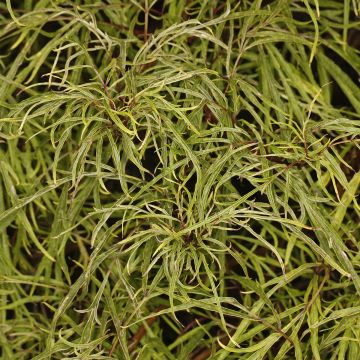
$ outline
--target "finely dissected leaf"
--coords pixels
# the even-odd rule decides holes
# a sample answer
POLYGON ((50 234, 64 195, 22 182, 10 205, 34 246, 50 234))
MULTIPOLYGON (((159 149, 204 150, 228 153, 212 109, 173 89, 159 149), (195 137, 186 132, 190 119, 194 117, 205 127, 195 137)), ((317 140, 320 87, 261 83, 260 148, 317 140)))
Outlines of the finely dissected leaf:
POLYGON ((316 1, 124 0, 14 1, 0 1, 0 356, 5 359, 173 359, 192 360, 219 359, 283 360, 358 359, 360 355, 359 189, 360 125, 359 5, 357 1, 316 1))

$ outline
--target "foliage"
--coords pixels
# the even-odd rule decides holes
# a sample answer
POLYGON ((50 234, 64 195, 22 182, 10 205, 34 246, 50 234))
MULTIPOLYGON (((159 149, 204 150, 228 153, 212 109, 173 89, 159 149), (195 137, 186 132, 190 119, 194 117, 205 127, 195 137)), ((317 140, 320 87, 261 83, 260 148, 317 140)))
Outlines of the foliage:
POLYGON ((360 359, 360 278, 359 205, 356 199, 360 182, 359 162, 360 102, 359 4, 355 1, 307 0, 245 1, 195 0, 73 0, 5 1, 0 4, 0 270, 0 346, 3 359, 277 359, 360 359))

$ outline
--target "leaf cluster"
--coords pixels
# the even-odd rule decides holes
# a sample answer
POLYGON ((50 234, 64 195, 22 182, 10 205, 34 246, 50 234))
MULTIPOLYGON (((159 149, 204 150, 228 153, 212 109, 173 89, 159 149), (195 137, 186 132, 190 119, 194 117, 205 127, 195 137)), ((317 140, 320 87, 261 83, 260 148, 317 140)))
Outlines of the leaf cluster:
POLYGON ((39 0, 7 1, 0 4, 0 350, 2 359, 247 359, 251 360, 270 359, 360 359, 360 310, 359 173, 360 98, 359 5, 357 1, 305 0, 301 1, 135 0, 39 0))

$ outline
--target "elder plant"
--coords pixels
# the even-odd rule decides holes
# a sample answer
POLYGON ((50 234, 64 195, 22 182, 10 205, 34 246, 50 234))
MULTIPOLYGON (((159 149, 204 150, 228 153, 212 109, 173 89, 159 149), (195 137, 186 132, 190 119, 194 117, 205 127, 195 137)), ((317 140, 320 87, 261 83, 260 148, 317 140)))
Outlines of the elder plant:
POLYGON ((359 206, 357 199, 360 180, 359 163, 360 106, 359 5, 356 1, 300 1, 136 0, 8 1, 0 3, 0 280, 0 346, 2 359, 254 359, 360 359, 360 297, 359 206))

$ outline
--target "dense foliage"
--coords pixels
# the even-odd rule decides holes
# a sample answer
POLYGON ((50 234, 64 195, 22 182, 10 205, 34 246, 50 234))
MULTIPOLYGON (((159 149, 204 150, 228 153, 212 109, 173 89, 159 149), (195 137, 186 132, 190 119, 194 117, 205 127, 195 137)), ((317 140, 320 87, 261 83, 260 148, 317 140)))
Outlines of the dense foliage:
POLYGON ((355 1, 307 0, 245 1, 199 0, 3 0, 0 5, 0 346, 2 359, 218 359, 315 359, 360 359, 360 244, 358 190, 360 182, 360 88, 360 37, 359 4, 355 1))

